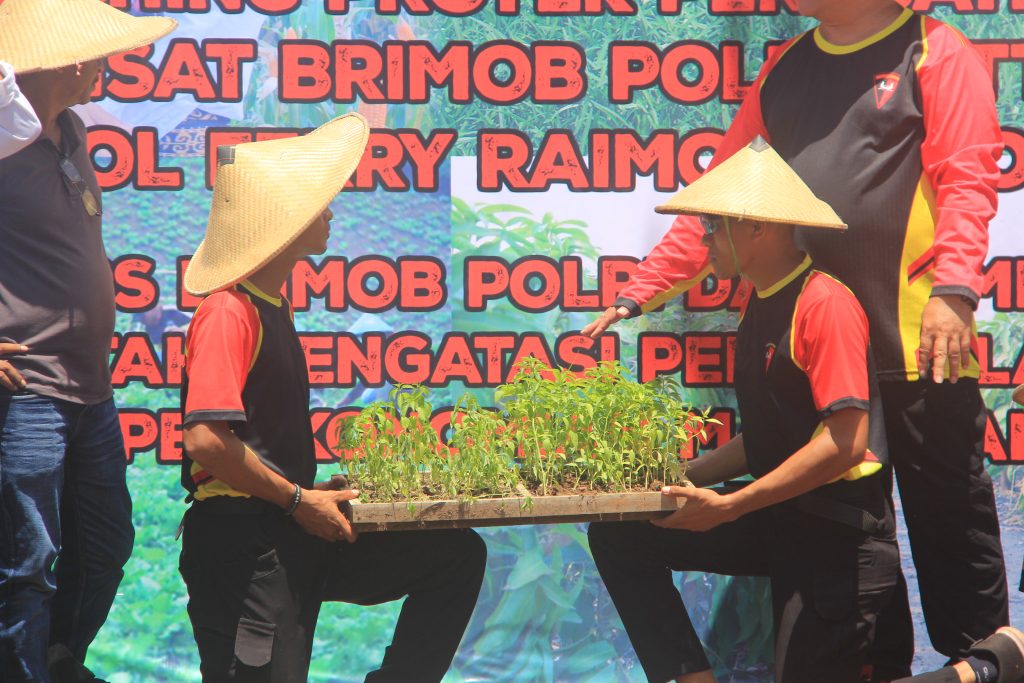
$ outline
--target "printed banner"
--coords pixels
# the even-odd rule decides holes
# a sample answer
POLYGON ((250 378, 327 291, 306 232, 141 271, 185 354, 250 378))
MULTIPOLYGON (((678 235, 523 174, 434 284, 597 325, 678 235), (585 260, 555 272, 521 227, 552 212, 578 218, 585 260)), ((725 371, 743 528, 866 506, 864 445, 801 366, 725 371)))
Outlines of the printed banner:
MULTIPOLYGON (((135 552, 108 622, 90 652, 89 666, 112 681, 198 681, 198 659, 186 612, 174 533, 185 506, 178 480, 181 440, 179 401, 185 330, 198 301, 182 289, 182 275, 205 230, 218 146, 299 134, 343 112, 359 111, 374 128, 359 169, 332 206, 335 216, 327 255, 299 262, 287 284, 314 388, 310 415, 322 477, 338 471, 337 420, 408 382, 428 385, 438 426, 466 390, 493 406, 493 388, 508 380, 518 359, 532 355, 549 364, 584 369, 601 360, 619 359, 639 382, 667 373, 680 379, 692 404, 719 419, 702 448, 724 443, 739 427, 732 390, 737 296, 733 283, 708 279, 655 313, 621 323, 599 341, 582 337, 578 331, 614 301, 638 263, 672 223, 652 208, 703 172, 762 63, 785 39, 813 26, 787 0, 111 0, 109 4, 135 13, 173 16, 181 28, 157 44, 111 58, 89 104, 80 107, 104 198, 104 232, 117 286, 118 330, 111 346, 111 362, 127 447, 137 533, 135 552)), ((582 525, 488 529, 489 571, 474 618, 447 681, 639 681, 645 679, 590 558, 582 525)), ((1024 382, 1024 244, 1018 232, 1024 209, 1024 0, 913 1, 912 8, 952 23, 974 42, 992 69, 1005 141, 999 215, 992 224, 978 350, 989 413, 986 446, 1004 520, 1014 519, 1016 464, 1024 464, 1024 411, 1011 409, 1008 388, 1024 382)), ((687 574, 677 581, 719 673, 738 681, 771 681, 771 615, 765 581, 687 574)), ((328 604, 321 613, 310 676, 313 681, 362 681, 390 641, 398 606, 364 607, 328 604)), ((1012 585, 1020 562, 1021 531, 1007 523, 1004 539, 1012 585)), ((940 664, 918 622, 919 664, 940 664)))

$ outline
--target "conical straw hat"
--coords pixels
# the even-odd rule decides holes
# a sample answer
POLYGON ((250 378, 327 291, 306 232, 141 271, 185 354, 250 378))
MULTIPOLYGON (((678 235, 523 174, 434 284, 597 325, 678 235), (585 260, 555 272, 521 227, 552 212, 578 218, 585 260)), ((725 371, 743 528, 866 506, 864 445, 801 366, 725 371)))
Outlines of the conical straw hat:
POLYGON ((0 60, 11 63, 16 73, 50 70, 98 59, 147 45, 170 33, 178 25, 175 20, 163 17, 136 17, 113 8, 98 0, 7 0, 0 4, 0 60))
POLYGON ((217 173, 206 235, 189 264, 184 280, 186 291, 201 296, 235 284, 263 267, 290 245, 328 206, 356 169, 368 141, 369 129, 366 119, 355 113, 341 116, 303 136, 270 140, 219 148, 217 173))
POLYGON ((666 203, 655 208, 659 214, 709 214, 795 225, 842 229, 848 227, 829 205, 817 198, 807 185, 764 139, 758 136, 754 141, 679 192, 666 203))
POLYGON ((1012 400, 1020 405, 1024 405, 1024 385, 1020 385, 1013 390, 1012 396, 1012 400))

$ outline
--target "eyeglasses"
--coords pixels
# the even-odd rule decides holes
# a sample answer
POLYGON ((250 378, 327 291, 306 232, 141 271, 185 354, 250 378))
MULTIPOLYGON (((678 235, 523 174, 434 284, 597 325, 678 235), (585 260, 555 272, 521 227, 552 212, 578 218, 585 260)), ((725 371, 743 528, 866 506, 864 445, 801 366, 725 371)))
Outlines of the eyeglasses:
POLYGON ((706 235, 712 235, 721 227, 726 224, 726 220, 724 216, 701 214, 699 219, 706 235))
POLYGON ((86 212, 91 216, 98 216, 102 215, 102 211, 96 198, 72 161, 67 157, 63 157, 60 162, 61 172, 70 185, 80 194, 86 212))

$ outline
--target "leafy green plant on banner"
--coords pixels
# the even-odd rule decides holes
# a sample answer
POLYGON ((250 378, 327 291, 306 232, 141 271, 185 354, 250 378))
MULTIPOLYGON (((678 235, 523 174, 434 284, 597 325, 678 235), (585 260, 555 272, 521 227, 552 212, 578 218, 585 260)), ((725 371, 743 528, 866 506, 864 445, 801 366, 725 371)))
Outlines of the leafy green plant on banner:
MULTIPOLYGON (((993 367, 1012 368, 1016 365, 1024 347, 1024 314, 997 313, 991 320, 978 322, 978 332, 991 335, 991 363, 993 367)), ((1024 514, 1024 473, 1018 474, 1023 468, 992 463, 988 463, 987 469, 996 487, 1000 487, 1010 491, 1016 501, 1015 509, 1024 514)), ((1012 390, 1007 388, 991 388, 982 390, 986 405, 993 413, 1001 430, 1007 430, 1006 418, 1007 411, 1013 408, 1020 408, 1012 400, 1012 390)), ((1009 438, 1010 434, 1003 434, 1009 438)))
POLYGON ((329 47, 334 40, 365 40, 380 44, 390 41, 417 40, 427 39, 426 28, 429 24, 405 13, 389 16, 377 14, 371 3, 354 4, 346 14, 330 15, 324 12, 322 3, 305 2, 292 13, 268 17, 258 37, 259 58, 254 66, 251 86, 244 99, 245 123, 250 125, 304 128, 316 127, 337 116, 350 111, 357 111, 367 118, 372 128, 411 128, 425 132, 435 127, 430 104, 371 104, 360 101, 353 103, 336 103, 330 98, 314 103, 281 102, 277 88, 280 67, 278 49, 279 41, 302 39, 320 41, 329 47))

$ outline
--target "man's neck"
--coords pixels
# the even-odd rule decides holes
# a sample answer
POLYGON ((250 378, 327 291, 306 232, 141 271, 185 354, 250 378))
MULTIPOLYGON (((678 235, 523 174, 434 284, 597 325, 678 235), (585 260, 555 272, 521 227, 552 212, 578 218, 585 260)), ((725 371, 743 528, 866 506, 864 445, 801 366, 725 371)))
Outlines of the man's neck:
POLYGON ((766 259, 756 265, 756 269, 748 269, 744 274, 754 285, 758 292, 768 291, 794 272, 806 258, 806 254, 794 246, 770 260, 766 259))
POLYGON ((901 15, 905 8, 891 0, 870 0, 864 2, 834 3, 835 11, 820 18, 820 35, 830 43, 837 45, 851 45, 867 39, 886 28, 901 15))
POLYGON ((267 295, 275 297, 279 296, 286 280, 294 267, 296 259, 287 249, 286 252, 279 255, 248 278, 249 281, 267 295))

